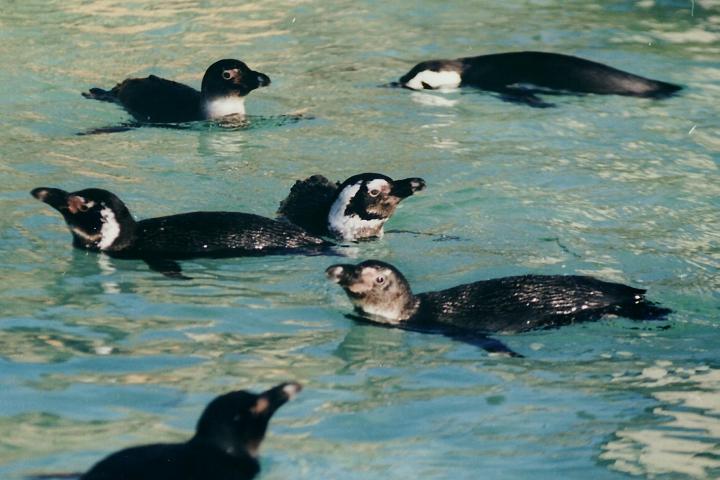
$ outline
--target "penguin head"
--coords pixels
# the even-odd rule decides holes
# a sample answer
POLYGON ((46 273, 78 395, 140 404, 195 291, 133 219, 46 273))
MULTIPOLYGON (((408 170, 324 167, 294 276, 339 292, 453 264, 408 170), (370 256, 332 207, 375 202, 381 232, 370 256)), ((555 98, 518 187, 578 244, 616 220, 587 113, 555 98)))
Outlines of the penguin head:
POLYGON ((403 275, 393 265, 377 260, 367 260, 356 265, 348 264, 337 264, 326 268, 326 275, 328 279, 342 287, 358 312, 374 321, 389 324, 397 324, 408 319, 417 310, 417 301, 413 295, 409 284, 403 275))
POLYGON ((429 89, 433 90, 440 89, 453 89, 459 87, 462 82, 461 74, 462 70, 462 65, 460 62, 451 60, 432 60, 419 63, 406 74, 400 78, 399 83, 402 87, 414 90, 418 90, 429 89))
POLYGON ((230 97, 244 97, 253 90, 262 87, 268 86, 271 82, 269 77, 262 73, 252 70, 242 61, 231 59, 224 59, 216 62, 207 69, 203 78, 202 83, 201 90, 206 99, 212 99, 230 97))
POLYGON ((404 199, 425 188, 425 181, 420 178, 410 178, 399 180, 394 180, 384 175, 375 173, 363 173, 349 178, 340 185, 329 212, 328 221, 328 228, 331 233, 344 240, 349 241, 382 236, 384 223, 391 217, 400 202, 404 199))
POLYGON ((31 195, 37 199, 51 206, 61 213, 73 235, 77 247, 93 250, 118 250, 126 246, 132 237, 134 230, 135 222, 126 206, 117 196, 106 190, 93 188, 72 192, 67 192, 60 189, 44 187, 32 189, 31 195))
POLYGON ((211 401, 205 409, 198 422, 195 436, 193 440, 213 444, 231 455, 241 455, 245 452, 256 458, 259 447, 265 435, 269 421, 278 408, 293 398, 303 388, 299 383, 291 382, 280 384, 262 393, 258 394, 246 391, 235 391, 220 396, 211 401))

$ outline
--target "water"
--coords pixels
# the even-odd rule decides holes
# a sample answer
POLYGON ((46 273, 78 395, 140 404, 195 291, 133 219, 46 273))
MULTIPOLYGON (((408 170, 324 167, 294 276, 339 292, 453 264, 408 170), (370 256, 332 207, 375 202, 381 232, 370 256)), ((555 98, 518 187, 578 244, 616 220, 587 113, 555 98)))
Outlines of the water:
POLYGON ((204 405, 215 395, 236 388, 262 389, 289 378, 303 382, 307 389, 275 417, 262 451, 263 478, 600 478, 717 478, 720 474, 720 365, 718 361, 720 234, 720 5, 717 1, 567 2, 556 1, 458 2, 215 2, 5 1, 0 10, 0 200, 4 214, 0 218, 0 478, 17 479, 37 472, 82 471, 110 451, 132 444, 186 439, 204 405), (169 281, 139 262, 114 260, 71 250, 69 234, 57 213, 28 196, 34 186, 55 186, 73 190, 96 185, 116 192, 139 218, 197 210, 240 210, 271 216, 295 179, 320 172, 336 180, 364 171, 426 178, 428 189, 403 203, 388 228, 458 236, 454 239, 398 233, 350 250, 353 259, 380 258, 400 266, 418 292, 522 272, 590 274, 647 288, 651 299, 675 310, 666 329, 614 319, 595 324, 502 338, 526 359, 492 357, 475 347, 441 337, 355 324, 343 316, 351 307, 341 291, 324 280, 323 270, 338 257, 273 257, 182 262, 193 281, 169 281), (557 109, 530 109, 470 90, 437 95, 380 88, 423 59, 537 48, 575 54, 688 87, 680 96, 663 102, 617 97, 556 97, 557 109), (84 100, 78 93, 92 86, 108 87, 125 76, 153 73, 197 85, 206 66, 222 57, 237 57, 272 78, 272 87, 251 93, 246 106, 255 119, 249 129, 227 129, 202 124, 186 131, 147 128, 109 135, 76 136, 77 132, 124 122, 129 116, 112 105, 84 100), (302 121, 284 122, 277 116, 302 112, 302 121))

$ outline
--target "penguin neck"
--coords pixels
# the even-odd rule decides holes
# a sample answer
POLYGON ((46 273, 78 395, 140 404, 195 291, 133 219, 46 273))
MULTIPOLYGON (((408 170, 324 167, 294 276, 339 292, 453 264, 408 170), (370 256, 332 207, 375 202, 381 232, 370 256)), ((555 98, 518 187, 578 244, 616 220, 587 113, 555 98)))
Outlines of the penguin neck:
POLYGON ((102 223, 100 229, 95 233, 88 233, 76 227, 70 227, 73 237, 73 244, 75 247, 89 250, 105 252, 119 252, 131 246, 135 239, 137 225, 135 221, 128 212, 115 212, 109 208, 104 208, 101 212, 102 223))
POLYGON ((215 450, 219 450, 225 455, 232 458, 232 461, 237 462, 237 465, 242 467, 250 473, 257 474, 260 470, 260 465, 258 460, 257 451, 252 452, 243 448, 236 448, 233 441, 226 445, 219 443, 213 439, 208 439, 197 434, 186 443, 192 447, 209 448, 215 450))
POLYGON ((245 97, 236 95, 216 95, 210 96, 203 93, 202 98, 203 103, 202 107, 204 114, 207 119, 216 119, 231 115, 245 115, 245 97))

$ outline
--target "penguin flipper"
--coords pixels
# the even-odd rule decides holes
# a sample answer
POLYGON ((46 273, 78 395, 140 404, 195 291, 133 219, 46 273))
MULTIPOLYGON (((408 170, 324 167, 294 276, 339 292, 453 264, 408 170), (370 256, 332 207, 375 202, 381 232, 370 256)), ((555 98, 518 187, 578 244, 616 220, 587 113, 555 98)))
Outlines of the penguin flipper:
POLYGON ((143 123, 136 121, 131 121, 118 124, 119 125, 111 125, 103 127, 97 127, 81 132, 76 133, 77 136, 93 135, 100 134, 116 133, 130 131, 142 127, 149 126, 154 128, 158 128, 174 130, 188 130, 192 128, 190 125, 181 123, 175 124, 170 123, 164 124, 143 123))
POLYGON ((328 235, 327 219, 339 185, 337 182, 332 182, 322 175, 314 175, 303 180, 299 180, 293 185, 287 198, 281 202, 277 212, 279 216, 303 228, 314 235, 328 235))
POLYGON ((493 354, 502 354, 510 357, 519 358, 526 358, 522 355, 514 351, 498 339, 479 333, 475 333, 445 325, 425 325, 419 324, 415 325, 411 324, 394 325, 375 322, 356 314, 344 314, 345 317, 354 321, 357 323, 376 326, 381 328, 398 329, 415 332, 424 333, 435 335, 442 335, 453 340, 464 342, 481 348, 487 352, 493 354))
POLYGON ((498 90, 499 98, 504 101, 512 103, 522 104, 534 108, 552 108, 557 106, 552 103, 546 102, 540 97, 536 95, 533 91, 520 88, 513 88, 507 87, 502 89, 498 90))
POLYGON ((446 337, 479 347, 491 354, 500 354, 516 358, 525 358, 523 355, 516 352, 499 340, 493 337, 477 334, 459 331, 450 331, 443 333, 446 337))
POLYGON ((167 259, 143 259, 150 269, 160 273, 169 278, 188 280, 193 278, 183 275, 181 266, 177 262, 167 259))
POLYGON ((103 134, 124 132, 133 130, 142 126, 142 124, 138 122, 126 122, 117 125, 113 125, 102 127, 97 127, 93 128, 80 132, 76 133, 77 136, 81 136, 103 134))

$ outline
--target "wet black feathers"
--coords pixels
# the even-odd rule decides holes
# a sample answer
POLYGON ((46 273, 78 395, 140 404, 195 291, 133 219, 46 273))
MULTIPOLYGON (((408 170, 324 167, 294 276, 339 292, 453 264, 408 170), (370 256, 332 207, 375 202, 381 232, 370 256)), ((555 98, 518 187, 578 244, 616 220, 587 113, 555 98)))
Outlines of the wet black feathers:
POLYGON ((678 91, 681 87, 668 83, 647 78, 627 72, 596 62, 573 56, 553 53, 529 51, 487 55, 459 59, 463 66, 462 79, 463 84, 498 92, 505 92, 516 84, 529 84, 550 89, 570 92, 625 95, 645 97, 663 97, 678 91))
MULTIPOLYGON (((461 74, 461 86, 469 86, 497 93, 503 100, 539 108, 555 106, 543 100, 538 94, 610 94, 660 99, 670 96, 681 90, 681 86, 640 76, 589 60, 574 56, 547 52, 525 51, 493 54, 447 60, 432 60, 419 63, 400 79, 400 85, 404 86, 419 73, 426 70, 433 71, 453 71, 461 74)), ((424 88, 431 88, 425 84, 424 88)))
POLYGON ((158 257, 172 259, 178 259, 207 256, 214 257, 265 254, 305 248, 317 248, 331 245, 329 242, 314 236, 297 226, 252 214, 236 212, 194 212, 176 215, 149 219, 137 222, 135 240, 130 248, 119 253, 124 256, 130 255, 139 258, 149 258, 158 257))
POLYGON ((277 212, 279 216, 303 228, 314 235, 328 235, 328 218, 330 209, 338 193, 339 182, 332 182, 322 175, 314 175, 303 180, 296 181, 286 199, 281 202, 277 212))
POLYGON ((609 313, 634 319, 656 319, 667 315, 671 310, 656 306, 644 298, 645 290, 584 276, 524 275, 477 282, 439 291, 419 294, 420 306, 415 316, 409 321, 428 322, 438 322, 482 332, 521 332, 536 329, 557 327, 574 323, 596 320, 609 313))
POLYGON ((122 106, 139 121, 146 122, 185 122, 199 120, 204 118, 201 93, 196 89, 180 83, 151 75, 145 78, 138 78, 128 79, 118 84, 110 91, 94 88, 87 93, 83 93, 84 97, 105 101, 115 102, 122 106))
POLYGON ((206 479, 221 480, 250 480, 260 471, 258 461, 246 454, 231 456, 226 454, 213 445, 197 442, 181 444, 155 444, 129 448, 115 453, 97 463, 94 467, 81 477, 81 480, 202 480, 206 479))

